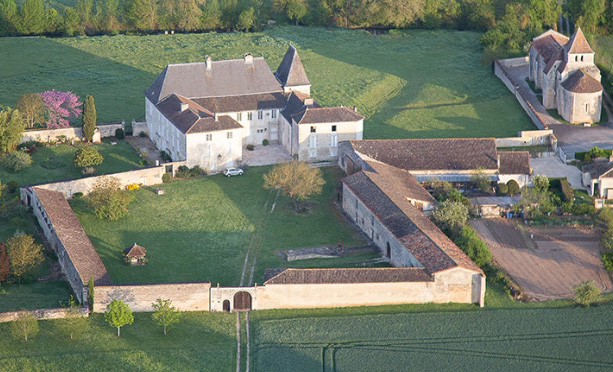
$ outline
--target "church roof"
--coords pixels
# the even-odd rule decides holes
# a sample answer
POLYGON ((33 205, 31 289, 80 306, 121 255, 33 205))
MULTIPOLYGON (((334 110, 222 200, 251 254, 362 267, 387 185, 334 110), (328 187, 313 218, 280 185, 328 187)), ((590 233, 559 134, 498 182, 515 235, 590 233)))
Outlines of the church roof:
POLYGON ((310 85, 310 84, 302 63, 294 46, 290 44, 286 53, 275 74, 281 85, 290 87, 293 86, 310 85))
POLYGON ((569 42, 565 45, 565 49, 567 53, 571 54, 575 54, 594 53, 594 52, 589 45, 580 27, 579 27, 575 33, 572 36, 569 42))
POLYGON ((562 87, 568 91, 576 93, 594 93, 599 92, 603 90, 603 86, 598 81, 588 74, 582 69, 577 70, 571 74, 561 83, 562 87))
POLYGON ((569 39, 564 35, 552 30, 546 32, 533 39, 532 43, 532 47, 536 49, 539 54, 544 58, 545 62, 549 62, 551 58, 556 58, 559 52, 569 39))
POLYGON ((206 62, 181 64, 172 64, 167 66, 154 81, 144 94, 151 101, 156 104, 173 93, 190 98, 221 97, 254 94, 282 92, 281 86, 262 57, 252 57, 251 62, 247 62, 247 58, 230 60, 212 61, 208 71, 206 62))

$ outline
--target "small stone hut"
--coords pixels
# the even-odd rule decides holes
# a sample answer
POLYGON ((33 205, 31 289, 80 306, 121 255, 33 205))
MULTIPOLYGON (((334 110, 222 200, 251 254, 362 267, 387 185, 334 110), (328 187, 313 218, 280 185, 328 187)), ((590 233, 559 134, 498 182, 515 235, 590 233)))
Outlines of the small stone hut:
POLYGON ((146 250, 145 248, 134 243, 134 245, 125 249, 123 252, 125 262, 130 265, 143 265, 147 263, 146 254, 146 250))

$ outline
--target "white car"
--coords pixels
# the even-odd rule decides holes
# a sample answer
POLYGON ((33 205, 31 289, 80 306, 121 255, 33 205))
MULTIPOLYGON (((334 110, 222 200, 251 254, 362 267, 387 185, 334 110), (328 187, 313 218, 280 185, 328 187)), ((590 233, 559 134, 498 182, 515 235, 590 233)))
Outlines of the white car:
POLYGON ((228 168, 223 171, 223 174, 228 177, 235 176, 239 175, 237 176, 243 175, 243 170, 239 168, 228 168))

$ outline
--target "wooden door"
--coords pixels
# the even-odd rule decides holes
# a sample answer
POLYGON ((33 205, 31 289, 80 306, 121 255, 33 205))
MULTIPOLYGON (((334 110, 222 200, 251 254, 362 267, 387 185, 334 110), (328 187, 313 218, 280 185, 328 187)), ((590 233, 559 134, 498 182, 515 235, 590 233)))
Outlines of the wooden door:
POLYGON ((242 292, 237 292, 234 296, 234 311, 250 311, 252 308, 252 300, 251 296, 248 292, 240 291, 242 292))

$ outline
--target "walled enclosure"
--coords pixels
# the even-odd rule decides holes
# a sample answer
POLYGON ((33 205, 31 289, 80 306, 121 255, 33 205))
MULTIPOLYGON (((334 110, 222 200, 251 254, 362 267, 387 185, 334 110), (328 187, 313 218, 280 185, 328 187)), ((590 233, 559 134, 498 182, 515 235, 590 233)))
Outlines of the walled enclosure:
POLYGON ((100 313, 105 311, 107 306, 112 300, 117 299, 122 301, 128 305, 133 312, 149 312, 153 311, 152 304, 158 299, 170 299, 173 305, 179 311, 209 311, 209 303, 210 283, 205 282, 203 283, 148 284, 115 286, 96 286, 94 290, 94 312, 100 313))
MULTIPOLYGON (((61 319, 66 318, 67 314, 70 309, 64 308, 58 308, 54 309, 41 309, 30 311, 37 319, 42 320, 61 319)), ((0 323, 6 322, 10 322, 16 320, 20 312, 4 312, 0 314, 0 323)), ((85 307, 81 307, 76 309, 77 316, 84 317, 89 317, 89 310, 85 307)))
MULTIPOLYGON (((54 141, 58 141, 60 137, 62 137, 67 140, 83 141, 83 132, 81 127, 70 127, 69 128, 51 129, 44 129, 28 130, 24 132, 21 138, 20 143, 31 141, 43 142, 44 143, 54 141)), ((97 126, 96 131, 93 138, 93 142, 100 142, 102 137, 103 138, 115 136, 116 129, 124 129, 124 122, 120 123, 102 124, 97 126)))

